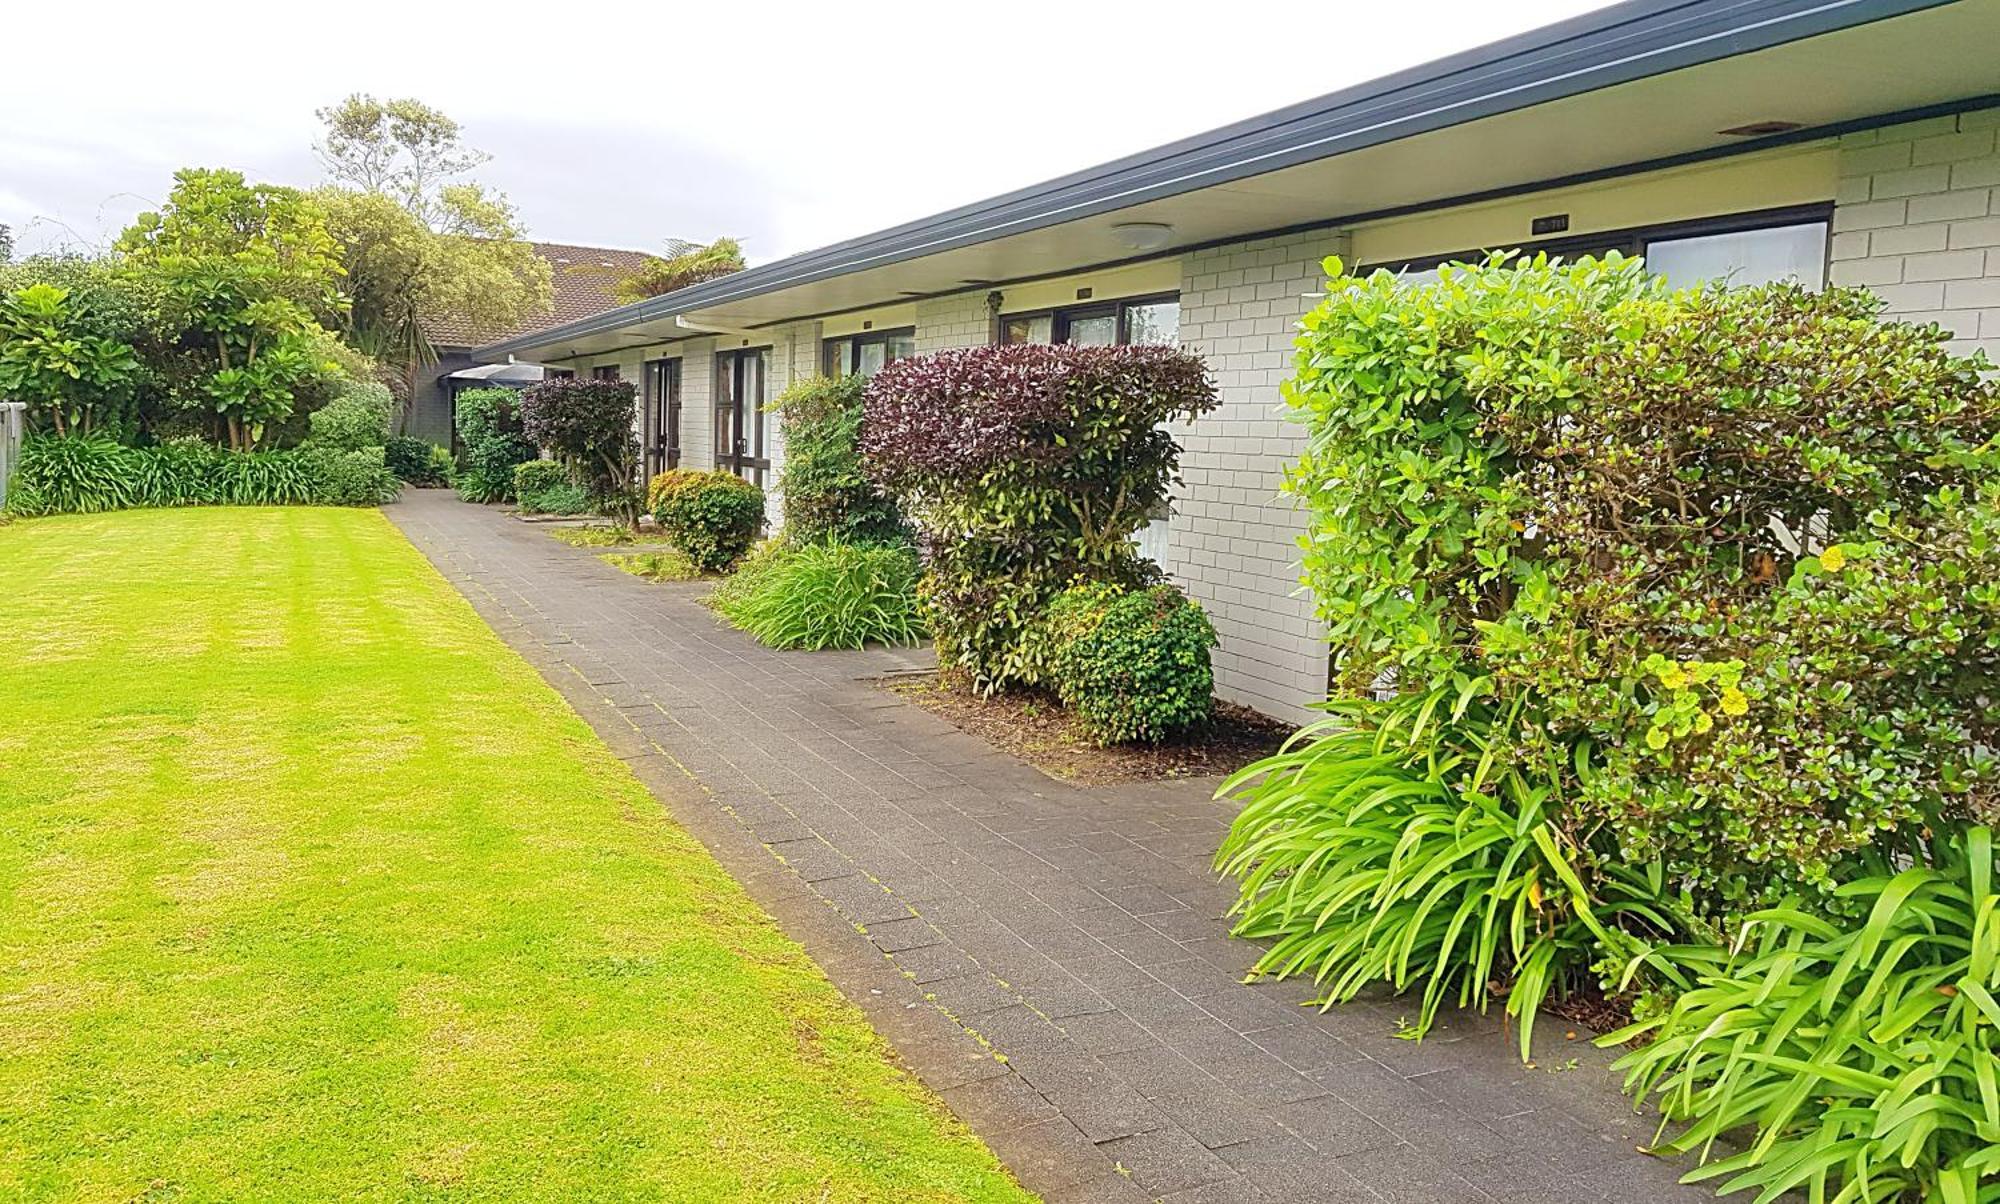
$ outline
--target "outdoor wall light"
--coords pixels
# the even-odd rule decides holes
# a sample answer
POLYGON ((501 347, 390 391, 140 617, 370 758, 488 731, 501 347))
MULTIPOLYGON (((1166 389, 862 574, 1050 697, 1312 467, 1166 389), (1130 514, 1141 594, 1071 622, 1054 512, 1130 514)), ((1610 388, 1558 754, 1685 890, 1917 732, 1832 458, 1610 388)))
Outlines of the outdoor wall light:
POLYGON ((1144 222, 1127 222, 1113 225, 1112 232, 1122 245, 1134 251, 1147 251, 1156 250, 1166 246, 1172 235, 1172 227, 1166 223, 1144 222))

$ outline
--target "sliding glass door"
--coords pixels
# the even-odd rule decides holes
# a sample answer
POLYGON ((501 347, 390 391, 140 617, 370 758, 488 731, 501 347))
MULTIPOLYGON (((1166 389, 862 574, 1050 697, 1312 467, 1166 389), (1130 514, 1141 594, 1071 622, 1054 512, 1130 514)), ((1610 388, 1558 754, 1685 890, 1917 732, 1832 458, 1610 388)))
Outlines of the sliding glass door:
POLYGON ((714 456, 716 465, 763 486, 770 466, 766 447, 768 349, 725 352, 717 356, 714 425, 714 456))
POLYGON ((680 459, 681 359, 651 360, 644 365, 644 407, 642 418, 647 477, 678 466, 680 459))

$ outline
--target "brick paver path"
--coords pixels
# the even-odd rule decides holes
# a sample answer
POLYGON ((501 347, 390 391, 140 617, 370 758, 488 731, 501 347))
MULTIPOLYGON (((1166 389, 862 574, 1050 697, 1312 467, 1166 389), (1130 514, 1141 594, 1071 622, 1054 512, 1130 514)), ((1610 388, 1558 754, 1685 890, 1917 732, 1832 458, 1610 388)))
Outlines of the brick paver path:
POLYGON ((1521 1066, 1495 1020, 1460 1016, 1419 1044, 1393 1036, 1408 1007, 1393 999, 1316 1012, 1298 984, 1240 984, 1255 949, 1226 936, 1230 891, 1207 868, 1229 814, 1202 781, 1090 789, 1058 783, 878 688, 877 679, 927 663, 914 652, 779 654, 724 626, 696 602, 704 585, 648 585, 529 525, 438 491, 413 491, 387 512, 509 643, 533 661, 607 742, 861 1005, 910 1066, 1045 1200, 1655 1202, 1712 1198, 1674 1183, 1679 1168, 1634 1152, 1653 1131, 1618 1098, 1605 1056, 1547 1024, 1536 1070, 1521 1066))

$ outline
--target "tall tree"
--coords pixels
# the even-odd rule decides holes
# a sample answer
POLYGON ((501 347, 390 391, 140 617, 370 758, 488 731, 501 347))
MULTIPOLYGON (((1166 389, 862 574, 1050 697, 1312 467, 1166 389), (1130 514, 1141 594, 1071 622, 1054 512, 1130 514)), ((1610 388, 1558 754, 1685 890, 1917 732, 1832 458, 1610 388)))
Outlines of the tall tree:
POLYGON ((402 376, 406 423, 420 369, 438 360, 425 328, 441 319, 456 318, 480 334, 497 334, 516 327, 550 307, 552 269, 525 241, 515 213, 503 196, 462 178, 490 157, 463 144, 461 126, 440 111, 411 98, 382 101, 361 93, 317 112, 326 128, 317 150, 333 182, 316 194, 341 245, 351 301, 342 332, 352 345, 398 367, 402 376))
POLYGON ((296 390, 323 371, 314 350, 322 319, 337 320, 347 304, 337 287, 344 270, 323 209, 310 197, 290 188, 248 183, 240 172, 216 169, 182 169, 166 204, 158 211, 142 213, 116 242, 132 271, 150 278, 161 289, 164 310, 202 360, 201 398, 218 417, 233 449, 254 449, 269 426, 291 415, 296 390))
POLYGON ((616 292, 619 302, 628 304, 740 271, 745 265, 740 246, 735 238, 721 237, 708 244, 677 239, 667 240, 665 256, 650 256, 644 266, 618 282, 616 292))

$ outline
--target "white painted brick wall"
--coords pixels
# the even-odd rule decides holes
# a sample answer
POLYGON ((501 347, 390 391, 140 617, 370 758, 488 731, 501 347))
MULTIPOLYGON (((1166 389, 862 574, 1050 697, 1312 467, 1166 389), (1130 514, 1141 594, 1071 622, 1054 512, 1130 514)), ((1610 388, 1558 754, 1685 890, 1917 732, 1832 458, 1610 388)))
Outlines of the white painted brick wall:
POLYGON ((1841 172, 1830 253, 1830 278, 1834 284, 1866 286, 1886 300, 1890 317, 1939 325, 1951 332, 1953 350, 1966 355, 1979 348, 2000 362, 2000 110, 1989 109, 1844 136, 1840 145, 1841 172))
POLYGON ((1182 485, 1169 528, 1167 568, 1210 614, 1221 640, 1214 659, 1220 696, 1291 721, 1311 718, 1304 706, 1326 696, 1327 647, 1310 599, 1298 587, 1298 539, 1304 529, 1303 515, 1281 489, 1283 468, 1303 451, 1305 429, 1285 419, 1279 385, 1291 375, 1297 323, 1323 293, 1322 259, 1347 250, 1345 236, 1323 232, 1238 243, 1185 256, 1181 297, 1181 343, 1205 359, 1219 386, 1220 408, 1175 435, 1182 441, 1182 485))
POLYGON ((946 349, 989 345, 992 338, 992 320, 985 291, 974 291, 918 301, 916 307, 916 336, 918 353, 923 354, 946 349))

